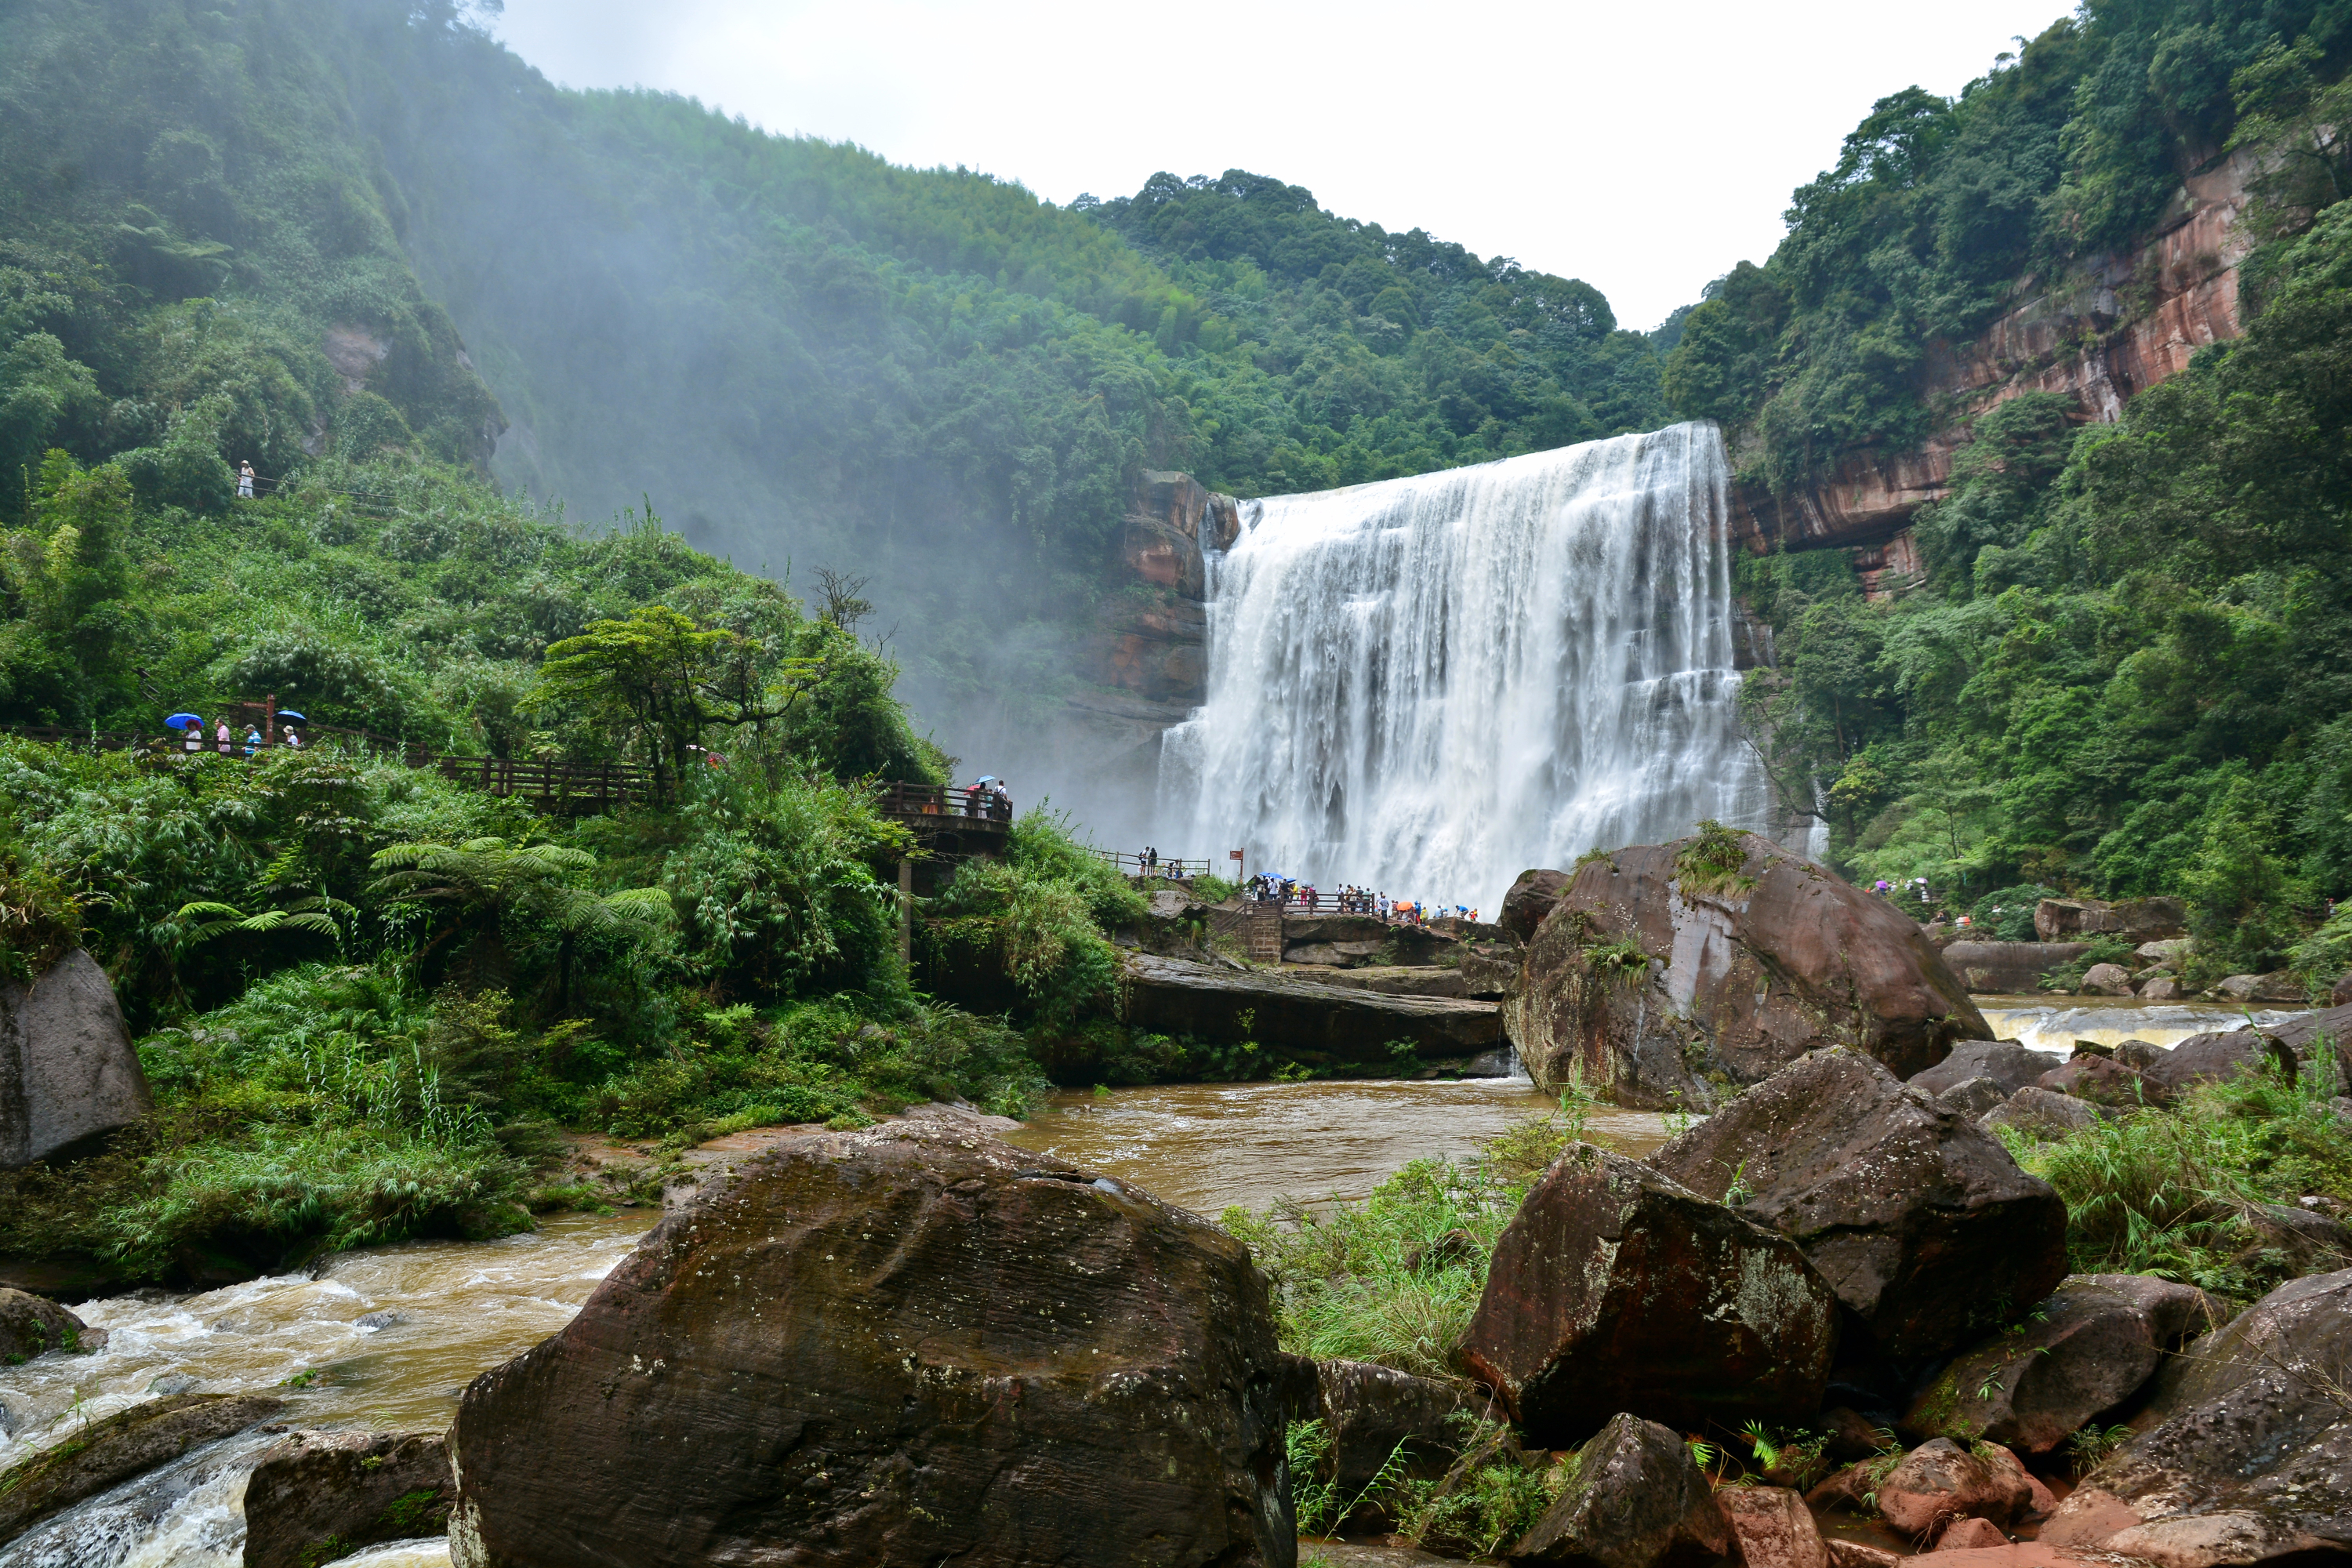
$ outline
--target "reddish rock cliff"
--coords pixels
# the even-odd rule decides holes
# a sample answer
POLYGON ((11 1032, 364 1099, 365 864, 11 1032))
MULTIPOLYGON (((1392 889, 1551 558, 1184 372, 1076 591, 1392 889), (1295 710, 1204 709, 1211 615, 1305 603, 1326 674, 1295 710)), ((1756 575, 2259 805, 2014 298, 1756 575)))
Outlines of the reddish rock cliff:
POLYGON ((1920 506, 1941 498, 1970 418, 2006 399, 2036 390, 2074 397, 2084 420, 2115 420, 2127 397, 2183 370, 2197 348, 2240 334, 2238 265, 2252 245, 2236 231, 2252 163, 2238 153, 2188 179, 2151 237, 2136 248, 2095 258, 2050 287, 2026 294, 1979 337, 1966 343, 1930 345, 1925 396, 1944 416, 1937 432, 1916 452, 1850 452, 1821 480, 1775 498, 1759 484, 1734 486, 1732 533, 1759 550, 1780 542, 1793 549, 1889 542, 1920 506))
POLYGON ((1205 572, 1202 542, 1219 550, 1231 546, 1241 528, 1234 498, 1209 491, 1184 473, 1146 470, 1137 487, 1111 572, 1112 583, 1086 633, 1078 669, 1087 685, 1069 700, 1069 716, 1093 741, 1099 755, 1155 749, 1159 733, 1185 718, 1204 697, 1205 572))

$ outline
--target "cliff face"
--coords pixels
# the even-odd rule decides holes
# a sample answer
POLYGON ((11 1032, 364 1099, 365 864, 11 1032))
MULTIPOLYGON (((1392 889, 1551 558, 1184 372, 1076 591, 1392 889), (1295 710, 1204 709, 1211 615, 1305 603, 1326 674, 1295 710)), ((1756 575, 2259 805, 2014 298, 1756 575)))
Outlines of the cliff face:
POLYGON ((1157 775, 1160 736, 1205 700, 1206 571, 1202 543, 1224 550, 1238 537, 1240 526, 1234 498, 1209 491, 1183 472, 1145 471, 1137 486, 1112 563, 1108 591, 1080 637, 1076 672, 1082 683, 1065 703, 1061 716, 1069 754, 1093 760, 1072 784, 1081 798, 1095 799, 1097 791, 1149 802, 1157 775))
POLYGON ((2084 420, 2114 420, 2129 396, 2181 371, 2198 348, 2241 333, 2237 268, 2251 246, 2236 229, 2252 165, 2245 154, 2235 154, 2186 181, 2155 231, 2137 247, 2098 258, 2047 289, 2023 297, 1979 337, 1966 343, 1930 345, 1926 396, 1945 416, 1937 433, 1916 452, 1850 452, 1822 479, 1775 498, 1761 484, 1736 485, 1730 500, 1733 534, 1760 551, 1779 542, 1791 550, 1888 542, 1920 506, 1942 498, 1969 421, 2005 399, 2037 390, 2073 397, 2084 420))

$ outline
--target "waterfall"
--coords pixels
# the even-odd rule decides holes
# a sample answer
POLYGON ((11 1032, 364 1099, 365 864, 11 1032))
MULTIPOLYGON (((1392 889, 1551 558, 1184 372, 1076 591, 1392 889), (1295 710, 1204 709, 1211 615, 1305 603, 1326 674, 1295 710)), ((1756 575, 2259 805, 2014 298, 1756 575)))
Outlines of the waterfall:
POLYGON ((1206 702, 1163 740, 1159 817, 1216 852, 1245 847, 1251 868, 1493 911, 1520 869, 1570 865, 1580 852, 1679 836, 1705 817, 1762 829, 1770 805, 1765 777, 1738 730, 1725 518, 1727 467, 1716 426, 1693 423, 1438 474, 1244 503, 1241 532, 1228 552, 1210 552, 1206 702))

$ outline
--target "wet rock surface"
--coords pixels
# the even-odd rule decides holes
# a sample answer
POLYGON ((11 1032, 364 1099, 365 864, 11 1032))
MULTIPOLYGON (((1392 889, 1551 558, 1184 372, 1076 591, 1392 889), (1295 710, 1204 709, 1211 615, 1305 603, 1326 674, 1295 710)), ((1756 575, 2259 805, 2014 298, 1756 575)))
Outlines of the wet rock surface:
POLYGON ((1812 1051, 1650 1156, 1657 1171, 1709 1198, 1724 1200, 1737 1184, 1745 1195, 1741 1210, 1791 1237, 1886 1355, 1913 1358, 1948 1352, 2021 1303, 2040 1300, 2065 1276, 2066 1213, 2054 1190, 2021 1170, 1995 1137, 1900 1082, 1880 1063, 1854 1049, 1812 1051))
POLYGON ((2015 1458, 1998 1450, 1989 1458, 1947 1438, 1936 1438, 1914 1449, 1876 1482, 1877 1513, 1895 1530, 1922 1542, 1932 1539, 1953 1522, 1971 1516, 2005 1527, 2032 1512, 2034 1490, 2015 1458))
POLYGON ((799 1139, 709 1184, 616 1268, 562 1332, 468 1387, 453 1433, 459 1500, 451 1524, 453 1563, 464 1568, 582 1562, 1034 1563, 1290 1563, 1295 1552, 1283 1461, 1296 1377, 1276 1348, 1265 1282, 1241 1245, 1203 1221, 1120 1184, 947 1124, 916 1124, 799 1139))
POLYGON ((2100 1111, 2091 1103, 2036 1084, 2021 1089, 2005 1102, 1979 1117, 1979 1125, 1989 1131, 2007 1124, 2049 1135, 2058 1135, 2089 1127, 2101 1119, 2100 1111))
POLYGON ((1709 1107, 1727 1085, 1756 1083, 1822 1042, 1849 1043, 1906 1076, 1936 1065, 1956 1041, 1990 1035, 1980 1013, 1915 921, 1815 864, 1785 854, 1762 837, 1741 834, 1742 868, 1685 878, 1681 860, 1698 840, 1630 847, 1582 865, 1529 942, 1518 986, 1505 1003, 1505 1026, 1540 1087, 1563 1085, 1574 1068, 1606 1099, 1635 1108, 1709 1107))
POLYGON ((83 1431, 0 1473, 0 1544, 13 1539, 40 1520, 212 1441, 254 1426, 279 1413, 284 1402, 266 1395, 187 1394, 142 1403, 91 1424, 83 1431))
POLYGON ((87 952, 74 948, 29 984, 0 987, 0 1169, 73 1156, 153 1109, 153 1102, 107 975, 87 952))
POLYGON ((14 1289, 0 1287, 0 1367, 19 1363, 52 1350, 95 1350, 105 1344, 105 1331, 92 1331, 77 1315, 47 1299, 14 1289))
POLYGON ((2042 974, 2070 964, 2088 951, 2089 943, 1958 941, 1946 944, 1941 950, 1946 963, 1973 993, 2030 994, 2038 990, 2042 974))
POLYGON ((1217 1041, 1256 1040, 1313 1065, 1383 1063, 1391 1061, 1390 1042, 1408 1039, 1426 1057, 1471 1055, 1497 1046, 1501 1037, 1497 1006, 1495 1003, 1424 995, 1397 995, 1254 972, 1237 972, 1138 953, 1126 959, 1126 1019, 1138 1027, 1217 1041))
POLYGON ((1496 922, 1524 942, 1529 940, 1547 916, 1565 894, 1575 878, 1576 872, 1533 868, 1521 873, 1505 896, 1496 922))
POLYGON ((1709 1421, 1787 1420, 1818 1410, 1836 1346, 1838 1317, 1830 1289, 1790 1240, 1631 1159, 1586 1144, 1573 1144, 1540 1179, 1496 1245, 1480 1305, 1465 1338, 1465 1355, 1474 1373, 1498 1392, 1531 1442, 1550 1446, 1580 1439, 1620 1411, 1696 1429, 1709 1421))
POLYGON ((2156 1373, 2167 1353, 2228 1316, 2224 1304, 2192 1287, 2144 1275, 2074 1276, 2017 1323, 1961 1352, 1921 1391, 1904 1418, 1904 1429, 1917 1436, 1987 1440, 2030 1453, 2051 1453, 2079 1429, 2133 1397, 2156 1373))
POLYGON ((1746 1568, 1830 1568, 1830 1553, 1810 1510, 1797 1491, 1767 1486, 1734 1486, 1718 1490, 1715 1496, 1732 1535, 1732 1552, 1746 1568))
POLYGON ((2106 1056, 2084 1053, 2043 1074, 2038 1081, 2040 1088, 2113 1109, 2168 1106, 2173 1096, 2163 1086, 2121 1062, 2106 1056))
MULTIPOLYGON (((1322 1419, 1332 1445, 1335 1483, 1342 1495, 1351 1499, 1368 1489, 1402 1447, 1403 1478, 1412 1480, 1442 1478, 1459 1458, 1469 1424, 1459 1418, 1488 1413, 1490 1402, 1473 1389, 1419 1377, 1379 1364, 1339 1359, 1316 1362, 1311 1407, 1297 1410, 1295 1419, 1322 1419)), ((1381 1511, 1375 1503, 1360 1510, 1350 1521, 1381 1511)))
POLYGON ((245 1490, 246 1543, 243 1568, 314 1568, 374 1543, 444 1534, 455 1488, 446 1442, 442 1435, 350 1432, 302 1432, 290 1435, 263 1453, 251 1472, 245 1490))
POLYGON ((2155 1422, 2089 1474, 2044 1530, 2044 1539, 2142 1558, 2169 1568, 2199 1568, 2299 1555, 2352 1552, 2352 1400, 2345 1393, 2352 1363, 2352 1269, 2289 1281, 2196 1345, 2163 1378, 2147 1414, 2155 1422))
POLYGON ((1727 1552, 1733 1538, 1724 1514, 1717 1506, 1708 1482, 1675 1431, 1621 1412, 1577 1451, 1574 1476, 1534 1526, 1507 1554, 1514 1564, 1575 1564, 1591 1568, 1702 1568, 1727 1552))
POLYGON ((2014 1040, 1969 1040, 1958 1043, 1937 1065, 1910 1076, 1906 1081, 1931 1095, 1940 1096, 1961 1084, 1979 1078, 1990 1078, 2000 1085, 2006 1096, 2037 1081, 2051 1067, 2050 1058, 2014 1040))

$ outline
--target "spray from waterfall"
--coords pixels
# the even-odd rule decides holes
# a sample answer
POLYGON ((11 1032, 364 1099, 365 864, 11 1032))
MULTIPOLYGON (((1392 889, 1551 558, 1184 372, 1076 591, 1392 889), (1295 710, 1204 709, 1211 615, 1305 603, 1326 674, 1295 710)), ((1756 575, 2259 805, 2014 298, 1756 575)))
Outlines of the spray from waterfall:
POLYGON ((1696 423, 1426 476, 1244 504, 1241 537, 1210 562, 1206 702, 1162 742, 1160 818, 1189 826, 1189 842, 1249 849, 1253 868, 1494 910, 1520 869, 1568 866, 1584 850, 1676 837, 1705 817, 1761 828, 1770 809, 1767 781, 1738 728, 1725 517, 1727 468, 1717 428, 1696 423))

